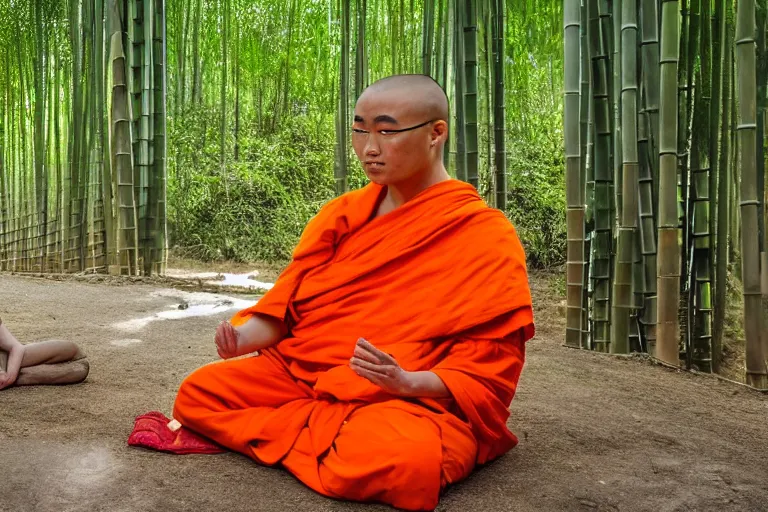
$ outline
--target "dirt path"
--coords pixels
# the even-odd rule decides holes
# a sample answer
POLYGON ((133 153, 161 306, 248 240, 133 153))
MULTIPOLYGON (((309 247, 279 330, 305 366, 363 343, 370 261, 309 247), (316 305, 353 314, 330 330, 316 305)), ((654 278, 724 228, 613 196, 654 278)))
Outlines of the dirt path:
MULTIPOLYGON (((169 413, 177 386, 186 374, 217 356, 211 339, 216 322, 229 316, 223 309, 238 306, 219 299, 209 300, 208 317, 156 319, 157 312, 174 317, 182 300, 192 305, 203 299, 146 285, 114 286, 64 282, 0 275, 0 315, 20 339, 70 338, 85 347, 93 369, 87 383, 71 387, 14 388, 0 393, 0 511, 182 511, 385 510, 389 508, 337 502, 318 496, 281 470, 259 467, 240 455, 172 456, 127 447, 125 442, 136 415, 156 408, 169 413)), ((562 321, 555 306, 557 294, 549 279, 533 276, 538 335, 529 345, 529 357, 512 410, 509 426, 521 439, 516 449, 447 492, 438 510, 466 512, 584 510, 661 511, 704 510, 733 511, 768 510, 768 397, 717 380, 679 373, 638 361, 620 360, 561 347, 562 321)))

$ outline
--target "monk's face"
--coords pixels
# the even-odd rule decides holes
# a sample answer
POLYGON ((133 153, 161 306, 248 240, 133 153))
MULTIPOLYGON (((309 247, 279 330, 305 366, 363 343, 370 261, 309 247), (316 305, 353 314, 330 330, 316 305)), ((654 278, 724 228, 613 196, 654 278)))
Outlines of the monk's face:
POLYGON ((416 101, 402 89, 382 91, 365 91, 356 104, 352 128, 352 144, 368 178, 372 181, 381 185, 393 185, 416 178, 420 174, 429 172, 434 162, 440 155, 439 149, 442 138, 447 130, 447 126, 443 120, 431 119, 428 112, 424 112, 416 101))

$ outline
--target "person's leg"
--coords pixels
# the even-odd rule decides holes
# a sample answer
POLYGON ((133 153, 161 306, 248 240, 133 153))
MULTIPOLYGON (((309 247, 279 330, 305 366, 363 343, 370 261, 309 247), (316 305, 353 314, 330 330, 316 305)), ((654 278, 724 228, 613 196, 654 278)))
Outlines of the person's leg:
POLYGON ((29 385, 49 385, 72 384, 81 383, 87 378, 90 368, 89 363, 85 357, 77 360, 51 364, 43 364, 27 367, 23 367, 20 369, 16 384, 20 386, 29 385))
POLYGON ((207 364, 195 371, 184 380, 179 389, 173 409, 173 417, 185 427, 216 442, 221 445, 244 454, 266 464, 274 464, 282 455, 278 445, 271 444, 269 450, 256 452, 259 438, 272 438, 271 426, 277 425, 281 428, 276 437, 280 437, 287 425, 296 415, 291 413, 292 407, 280 407, 290 402, 296 402, 297 407, 310 402, 311 388, 293 379, 287 371, 264 355, 207 364))
POLYGON ((354 411, 340 429, 329 451, 318 459, 313 454, 312 439, 317 433, 305 429, 282 464, 306 485, 327 496, 356 501, 377 501, 408 510, 432 510, 437 506, 440 494, 446 485, 460 481, 470 473, 475 465, 477 445, 469 427, 455 416, 447 414, 431 414, 414 404, 392 399, 392 401, 364 406, 354 411))
POLYGON ((83 351, 74 343, 61 340, 52 340, 26 344, 18 378, 16 382, 17 385, 44 385, 71 384, 83 382, 89 374, 89 364, 83 351))
MULTIPOLYGON (((59 340, 51 340, 24 345, 23 353, 15 385, 69 384, 83 382, 89 373, 89 365, 84 354, 75 343, 59 340)), ((14 344, 18 346, 18 341, 8 330, 5 325, 0 322, 0 334, 8 344, 14 344)), ((0 370, 5 371, 7 355, 0 350, 0 370)))
POLYGON ((85 354, 80 349, 77 345, 71 342, 62 340, 51 340, 31 343, 25 345, 24 354, 21 364, 22 368, 27 367, 45 364, 53 364, 79 360, 85 358, 85 354))

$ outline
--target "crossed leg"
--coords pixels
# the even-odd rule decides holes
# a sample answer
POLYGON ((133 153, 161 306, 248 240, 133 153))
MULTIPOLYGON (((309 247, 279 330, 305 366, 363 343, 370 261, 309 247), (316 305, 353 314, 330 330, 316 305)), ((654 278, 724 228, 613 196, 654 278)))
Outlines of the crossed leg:
POLYGON ((84 381, 89 373, 89 363, 83 351, 74 343, 61 340, 50 340, 25 345, 25 349, 18 378, 16 382, 17 385, 70 384, 78 383, 84 381))
MULTIPOLYGON (((84 381, 89 372, 89 364, 84 353, 72 342, 60 340, 51 340, 24 345, 22 358, 18 367, 18 375, 15 382, 10 383, 17 385, 72 384, 84 381)), ((0 320, 0 340, 3 346, 14 347, 21 347, 20 343, 0 320)), ((9 354, 0 349, 0 372, 4 373, 7 369, 9 354)))
POLYGON ((445 487, 466 477, 474 467, 478 447, 468 425, 451 414, 432 414, 417 404, 397 400, 361 406, 351 413, 338 431, 325 432, 322 423, 312 426, 312 417, 331 404, 315 401, 307 385, 297 381, 265 356, 212 363, 197 370, 185 379, 178 392, 173 415, 183 425, 227 447, 267 464, 280 463, 310 488, 327 496, 358 501, 379 501, 410 510, 430 510, 436 506, 441 492, 445 487), (318 454, 319 438, 332 435, 329 450, 318 454))

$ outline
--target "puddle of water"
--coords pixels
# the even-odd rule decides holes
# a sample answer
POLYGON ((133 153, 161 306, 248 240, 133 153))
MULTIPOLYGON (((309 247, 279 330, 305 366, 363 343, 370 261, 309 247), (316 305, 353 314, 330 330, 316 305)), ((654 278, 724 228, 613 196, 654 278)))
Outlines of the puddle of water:
POLYGON ((150 296, 177 299, 177 303, 169 306, 167 310, 158 312, 144 317, 136 318, 113 324, 113 328, 126 332, 138 332, 153 322, 165 320, 175 320, 194 317, 217 315, 224 312, 241 310, 250 307, 255 303, 252 299, 248 300, 216 294, 197 292, 188 292, 169 289, 167 290, 157 290, 151 293, 150 296), (185 307, 179 310, 180 305, 185 307))
POLYGON ((168 276, 186 279, 199 279, 204 280, 204 284, 224 287, 231 286, 241 287, 251 289, 261 289, 268 290, 272 288, 274 284, 257 280, 258 271, 240 274, 228 273, 207 272, 197 273, 171 270, 166 273, 168 276))
POLYGON ((196 273, 196 272, 178 269, 166 269, 165 275, 169 277, 175 278, 192 279, 196 278, 205 279, 211 279, 215 278, 220 274, 217 272, 206 272, 196 273))
POLYGON ((272 283, 263 282, 252 279, 253 275, 251 274, 223 274, 225 280, 221 281, 209 281, 205 284, 217 284, 223 286, 235 286, 255 289, 259 288, 267 290, 271 289, 275 285, 272 283))

